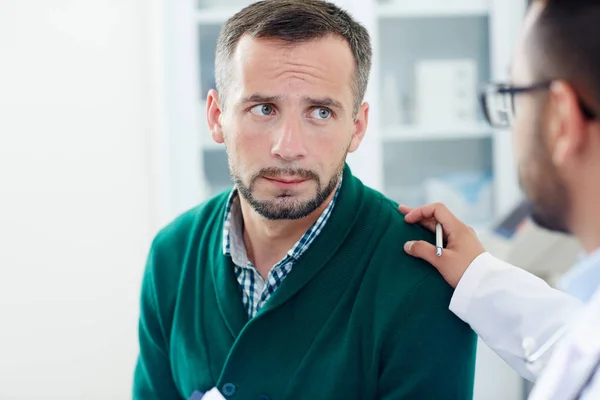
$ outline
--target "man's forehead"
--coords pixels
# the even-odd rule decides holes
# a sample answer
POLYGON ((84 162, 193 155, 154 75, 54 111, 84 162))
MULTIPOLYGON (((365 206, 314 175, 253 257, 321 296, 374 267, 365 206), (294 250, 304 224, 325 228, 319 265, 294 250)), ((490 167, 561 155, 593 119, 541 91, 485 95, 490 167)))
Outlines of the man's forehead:
POLYGON ((282 92, 283 87, 292 90, 296 89, 310 91, 302 94, 313 97, 318 92, 318 97, 339 97, 339 92, 350 92, 355 64, 350 50, 346 43, 334 37, 326 37, 298 43, 285 42, 280 39, 266 38, 255 39, 247 35, 240 39, 234 58, 232 79, 240 85, 239 89, 246 91, 245 96, 258 92, 267 96, 281 96, 287 93, 282 92), (347 53, 343 54, 346 50, 343 46, 347 46, 347 53))

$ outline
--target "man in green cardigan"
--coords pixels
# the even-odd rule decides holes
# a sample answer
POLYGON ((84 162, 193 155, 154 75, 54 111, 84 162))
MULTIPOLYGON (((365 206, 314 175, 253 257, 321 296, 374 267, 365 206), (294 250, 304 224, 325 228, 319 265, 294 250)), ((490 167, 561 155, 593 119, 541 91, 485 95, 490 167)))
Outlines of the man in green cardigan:
POLYGON ((141 400, 202 398, 202 394, 216 387, 226 399, 472 399, 476 340, 473 332, 447 309, 453 291, 430 265, 406 255, 399 244, 409 239, 431 240, 430 233, 418 227, 406 225, 393 202, 355 179, 345 162, 347 154, 358 149, 367 128, 369 105, 363 102, 371 64, 371 47, 368 32, 337 6, 320 0, 266 0, 250 5, 228 20, 220 33, 216 55, 217 90, 208 93, 207 116, 213 140, 226 146, 234 188, 181 215, 157 235, 151 248, 142 286, 139 332, 140 352, 134 379, 133 398, 141 400))

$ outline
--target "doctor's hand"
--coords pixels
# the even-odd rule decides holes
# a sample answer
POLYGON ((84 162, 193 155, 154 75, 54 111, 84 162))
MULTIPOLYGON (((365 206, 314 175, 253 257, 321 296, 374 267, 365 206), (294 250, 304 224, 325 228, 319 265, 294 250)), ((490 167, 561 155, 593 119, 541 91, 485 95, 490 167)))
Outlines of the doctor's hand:
POLYGON ((435 233, 436 221, 442 225, 445 243, 442 256, 437 257, 435 245, 424 241, 410 241, 404 244, 405 251, 410 255, 424 260, 433 265, 453 288, 457 286, 464 273, 473 261, 485 251, 474 230, 463 223, 452 214, 445 205, 438 203, 415 208, 400 205, 399 211, 405 215, 405 221, 410 224, 418 223, 435 233))

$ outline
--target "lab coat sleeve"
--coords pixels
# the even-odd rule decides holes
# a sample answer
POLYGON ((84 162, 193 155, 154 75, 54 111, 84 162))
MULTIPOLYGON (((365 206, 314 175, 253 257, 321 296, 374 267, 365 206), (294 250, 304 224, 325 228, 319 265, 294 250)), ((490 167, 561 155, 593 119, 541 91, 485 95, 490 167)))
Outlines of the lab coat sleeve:
POLYGON ((535 351, 544 344, 560 329, 570 322, 583 306, 577 299, 550 287, 545 281, 517 267, 497 259, 488 253, 484 253, 474 260, 461 279, 453 295, 450 306, 451 311, 469 325, 480 337, 483 341, 523 377, 534 382, 543 369, 551 354, 552 348, 545 353, 536 363, 530 364, 526 362, 523 344, 524 340, 533 341, 535 351))

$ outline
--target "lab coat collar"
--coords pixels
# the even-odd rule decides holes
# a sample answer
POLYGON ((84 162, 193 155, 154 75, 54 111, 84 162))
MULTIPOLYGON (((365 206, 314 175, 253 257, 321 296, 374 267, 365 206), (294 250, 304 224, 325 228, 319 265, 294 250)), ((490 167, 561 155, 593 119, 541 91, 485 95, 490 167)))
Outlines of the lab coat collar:
POLYGON ((584 302, 589 302, 593 295, 600 287, 600 248, 585 257, 575 266, 564 275, 559 284, 559 289, 575 297, 584 302))

